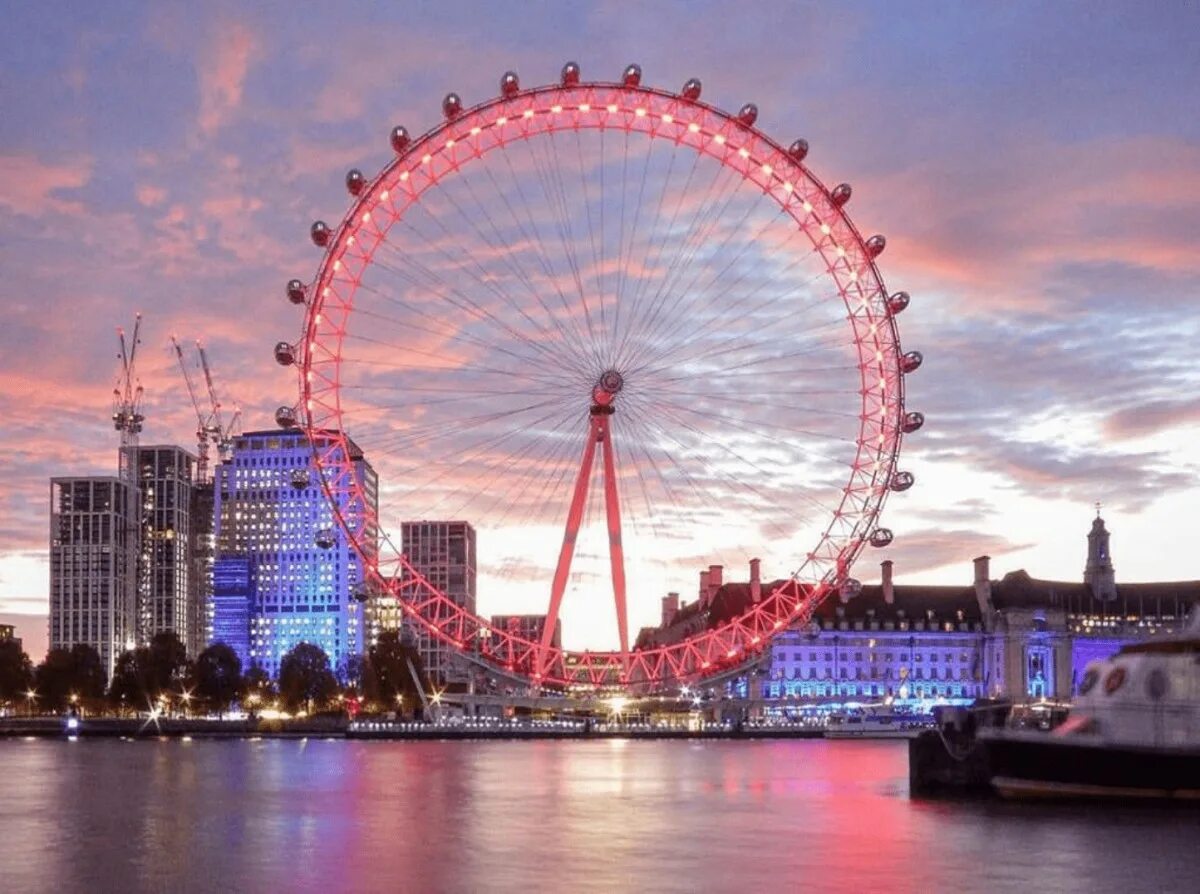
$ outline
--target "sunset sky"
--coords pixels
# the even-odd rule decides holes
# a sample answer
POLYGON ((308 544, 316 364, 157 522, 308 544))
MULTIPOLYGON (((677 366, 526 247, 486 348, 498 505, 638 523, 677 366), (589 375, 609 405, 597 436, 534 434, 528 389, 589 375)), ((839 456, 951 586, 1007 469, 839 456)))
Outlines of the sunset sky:
POLYGON ((871 581, 880 558, 894 559, 899 581, 965 582, 973 556, 989 553, 996 575, 1022 567, 1039 577, 1079 580, 1094 503, 1100 502, 1111 532, 1118 581, 1200 578, 1193 532, 1200 473, 1200 251, 1200 8, 1183 1, 1152 4, 930 3, 785 4, 617 3, 66 4, 12 6, 0 34, 0 263, 2 267, 0 513, 0 622, 14 622, 36 659, 45 645, 49 477, 109 473, 115 465, 116 438, 109 419, 118 327, 145 313, 141 371, 148 420, 142 442, 193 445, 194 420, 168 339, 204 339, 223 390, 242 405, 247 428, 270 428, 273 407, 294 400, 295 381, 269 358, 273 342, 296 339, 301 318, 282 296, 286 279, 310 279, 320 257, 306 236, 312 219, 338 220, 348 205, 341 177, 350 166, 372 174, 391 158, 387 131, 400 122, 417 134, 438 122, 442 95, 456 90, 468 105, 495 95, 500 74, 515 68, 526 85, 553 82, 564 60, 577 60, 587 78, 615 80, 629 61, 642 64, 645 83, 676 90, 692 75, 704 80, 705 99, 727 109, 757 102, 761 128, 781 141, 809 139, 811 168, 825 183, 853 183, 852 217, 864 232, 888 235, 881 270, 889 286, 914 296, 901 322, 904 347, 923 351, 925 364, 908 382, 908 402, 929 420, 905 445, 902 467, 916 474, 916 487, 889 500, 883 522, 897 533, 894 547, 865 553, 857 574, 871 581))

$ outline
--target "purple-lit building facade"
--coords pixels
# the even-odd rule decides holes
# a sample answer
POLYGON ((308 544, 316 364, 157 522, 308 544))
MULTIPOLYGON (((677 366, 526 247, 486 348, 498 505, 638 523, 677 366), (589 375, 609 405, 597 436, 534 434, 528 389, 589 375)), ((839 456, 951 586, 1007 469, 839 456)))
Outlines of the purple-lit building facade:
MULTIPOLYGON (((832 597, 819 606, 809 623, 777 635, 755 671, 732 686, 739 694, 806 705, 835 705, 884 701, 905 705, 966 701, 981 697, 1070 699, 1089 661, 1115 652, 1125 643, 1180 631, 1191 608, 1200 602, 1200 581, 1117 584, 1105 524, 1097 517, 1088 536, 1088 556, 1082 582, 1036 580, 1021 569, 993 581, 988 556, 976 558, 972 583, 960 587, 895 584, 890 560, 882 564, 881 584, 865 586, 856 597, 832 597)), ((725 583, 723 567, 713 566, 701 573, 698 599, 681 607, 677 593, 664 598, 662 625, 640 632, 639 645, 652 646, 693 634, 735 616, 779 583, 758 581, 758 562, 751 562, 749 583, 725 583)))
MULTIPOLYGON (((305 433, 293 430, 250 431, 235 439, 231 459, 217 467, 214 484, 216 558, 213 571, 213 640, 225 642, 237 652, 245 667, 256 665, 276 676, 282 656, 302 641, 322 647, 335 670, 364 651, 364 605, 357 599, 363 579, 360 560, 338 527, 312 466, 312 449, 305 433)), ((366 514, 374 525, 378 487, 376 473, 353 441, 349 441, 352 461, 368 505, 366 514)), ((372 530, 365 536, 372 542, 376 535, 372 530)))

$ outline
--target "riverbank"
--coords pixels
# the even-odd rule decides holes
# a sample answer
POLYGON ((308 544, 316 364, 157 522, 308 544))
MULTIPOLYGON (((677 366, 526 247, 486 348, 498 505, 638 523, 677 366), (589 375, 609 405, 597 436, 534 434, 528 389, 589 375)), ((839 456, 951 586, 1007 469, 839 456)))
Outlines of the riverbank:
POLYGON ((346 718, 323 717, 292 720, 250 720, 91 718, 82 720, 75 729, 68 730, 62 717, 42 718, 11 718, 0 720, 0 738, 200 738, 213 739, 321 737, 339 739, 381 740, 512 740, 542 739, 568 740, 607 739, 785 739, 822 738, 825 728, 811 725, 712 725, 698 729, 665 726, 538 722, 517 723, 486 721, 462 723, 349 722, 346 718))

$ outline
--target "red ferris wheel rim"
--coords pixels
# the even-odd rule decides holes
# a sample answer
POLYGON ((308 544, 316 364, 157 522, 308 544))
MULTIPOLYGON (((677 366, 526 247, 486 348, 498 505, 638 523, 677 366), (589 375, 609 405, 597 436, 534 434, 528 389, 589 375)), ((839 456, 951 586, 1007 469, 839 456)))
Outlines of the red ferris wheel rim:
POLYGON ((732 115, 697 100, 628 82, 567 83, 511 92, 463 111, 451 107, 444 122, 406 145, 374 179, 351 188, 357 198, 337 228, 327 233, 326 248, 313 285, 308 288, 303 344, 298 349, 303 419, 321 481, 342 531, 360 557, 372 588, 389 594, 433 636, 501 671, 545 684, 596 686, 615 683, 655 683, 702 678, 742 663, 762 650, 776 632, 803 619, 842 581, 873 530, 890 489, 895 489, 897 459, 904 429, 904 368, 895 316, 871 250, 831 192, 794 155, 753 126, 753 115, 732 115), (353 470, 339 392, 342 344, 360 280, 392 227, 422 194, 472 161, 513 142, 565 130, 607 128, 673 141, 732 169, 776 202, 811 242, 844 304, 858 357, 861 408, 854 463, 840 502, 819 542, 789 578, 736 618, 668 645, 622 652, 575 652, 554 646, 547 662, 544 646, 510 631, 494 630, 487 620, 467 612, 425 579, 380 530, 395 557, 384 560, 362 534, 377 528, 353 470))

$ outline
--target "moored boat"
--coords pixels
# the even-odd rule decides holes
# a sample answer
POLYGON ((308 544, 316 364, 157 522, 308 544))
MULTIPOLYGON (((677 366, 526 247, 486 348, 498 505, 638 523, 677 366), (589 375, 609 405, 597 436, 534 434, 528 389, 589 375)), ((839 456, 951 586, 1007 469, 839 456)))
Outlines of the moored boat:
POLYGON ((1005 797, 1090 797, 1187 800, 1200 804, 1200 614, 1196 612, 1185 635, 1126 646, 1110 658, 1089 663, 1067 720, 1050 733, 1006 729, 981 732, 981 739, 986 743, 992 786, 1005 797))
POLYGON ((824 735, 828 738, 912 738, 923 730, 931 727, 933 721, 919 715, 895 713, 889 710, 869 710, 857 712, 848 712, 830 715, 824 735))

